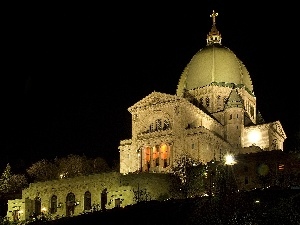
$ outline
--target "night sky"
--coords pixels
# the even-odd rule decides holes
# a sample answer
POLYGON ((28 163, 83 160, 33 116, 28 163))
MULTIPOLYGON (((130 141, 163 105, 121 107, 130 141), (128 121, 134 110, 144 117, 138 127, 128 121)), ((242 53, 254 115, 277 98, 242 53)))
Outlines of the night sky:
POLYGON ((299 94, 298 29, 295 7, 291 4, 285 4, 272 2, 272 7, 262 6, 254 1, 242 1, 242 5, 238 5, 215 1, 205 1, 192 4, 174 4, 167 5, 140 3, 141 4, 119 3, 64 5, 16 5, 3 10, 1 36, 2 36, 1 105, 0 169, 5 167, 6 163, 10 163, 16 170, 27 166, 41 159, 52 159, 73 154, 85 155, 89 157, 103 157, 110 162, 114 159, 119 159, 118 147, 120 140, 131 138, 131 115, 126 109, 154 91, 175 94, 181 73, 194 54, 206 45, 206 36, 211 29, 212 21, 209 16, 214 8, 219 14, 216 20, 217 27, 222 36, 222 44, 232 50, 248 69, 253 82, 258 108, 266 122, 280 121, 288 137, 287 141, 300 131, 299 94))

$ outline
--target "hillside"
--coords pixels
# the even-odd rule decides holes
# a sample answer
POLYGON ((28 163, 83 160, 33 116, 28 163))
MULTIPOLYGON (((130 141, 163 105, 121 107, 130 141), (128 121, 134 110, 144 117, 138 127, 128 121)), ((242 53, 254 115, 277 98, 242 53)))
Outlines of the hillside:
POLYGON ((91 225, 89 224, 110 225, 118 224, 127 225, 179 225, 230 224, 278 224, 282 225, 287 224, 291 225, 295 224, 299 224, 300 218, 300 189, 295 190, 259 190, 250 192, 240 193, 233 196, 223 196, 222 199, 218 198, 196 198, 181 200, 170 200, 162 202, 156 201, 143 202, 123 208, 115 208, 104 212, 99 211, 74 217, 64 218, 54 221, 35 221, 28 224, 35 225, 41 224, 48 225, 91 225))

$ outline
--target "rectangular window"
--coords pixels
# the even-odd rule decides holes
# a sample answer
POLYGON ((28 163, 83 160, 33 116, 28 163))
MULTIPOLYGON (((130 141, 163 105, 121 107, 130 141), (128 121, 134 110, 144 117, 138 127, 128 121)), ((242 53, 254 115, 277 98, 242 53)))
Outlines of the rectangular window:
POLYGON ((249 182, 248 177, 245 177, 245 184, 248 184, 249 182))

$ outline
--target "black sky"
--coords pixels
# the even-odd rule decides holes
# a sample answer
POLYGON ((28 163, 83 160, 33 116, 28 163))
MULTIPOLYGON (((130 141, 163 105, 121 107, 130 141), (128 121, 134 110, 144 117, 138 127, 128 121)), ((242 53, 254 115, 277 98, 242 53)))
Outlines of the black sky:
POLYGON ((297 20, 294 5, 273 2, 273 6, 262 6, 254 1, 244 1, 239 4, 214 1, 207 1, 194 4, 163 5, 118 3, 83 5, 32 5, 8 7, 4 14, 2 22, 2 58, 1 117, 0 160, 1 168, 9 162, 15 167, 22 167, 43 158, 52 159, 70 154, 84 154, 89 157, 101 156, 109 160, 118 159, 118 147, 120 140, 131 138, 131 115, 126 109, 153 91, 175 94, 178 81, 182 71, 194 54, 206 45, 206 36, 211 27, 210 14, 214 8, 219 14, 217 18, 217 27, 222 36, 222 44, 232 50, 246 66, 251 76, 259 110, 266 122, 280 121, 288 137, 293 137, 300 129, 299 102, 298 59, 297 20))

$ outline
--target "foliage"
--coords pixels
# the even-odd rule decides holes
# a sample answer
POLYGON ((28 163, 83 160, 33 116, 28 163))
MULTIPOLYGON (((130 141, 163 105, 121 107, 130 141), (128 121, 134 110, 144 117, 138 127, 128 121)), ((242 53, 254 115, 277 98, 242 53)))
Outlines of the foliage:
POLYGON ((13 194, 21 191, 24 187, 28 186, 27 177, 26 179, 25 175, 18 174, 14 174, 12 173, 10 164, 8 163, 4 171, 1 176, 0 181, 0 194, 5 195, 9 194, 13 194))
POLYGON ((200 195, 204 192, 204 176, 205 168, 203 164, 192 157, 186 154, 185 154, 178 158, 178 159, 174 164, 172 168, 172 173, 180 179, 181 183, 179 184, 178 184, 182 193, 185 198, 188 197, 192 197, 200 195))
POLYGON ((26 176, 23 174, 13 174, 11 177, 10 181, 11 189, 10 187, 10 192, 13 193, 19 192, 24 188, 28 186, 28 182, 26 176))
POLYGON ((90 161, 92 165, 92 173, 96 173, 107 172, 111 170, 108 164, 103 158, 99 157, 98 157, 94 159, 91 159, 90 161))
POLYGON ((151 199, 150 193, 148 192, 146 188, 142 189, 140 189, 139 186, 137 190, 133 189, 134 197, 133 201, 134 200, 137 204, 139 202, 150 201, 151 199))
POLYGON ((43 181, 57 179, 58 177, 58 169, 56 165, 48 160, 43 159, 35 163, 26 170, 29 176, 33 178, 35 182, 36 181, 43 181))
POLYGON ((103 158, 99 157, 93 159, 89 159, 85 156, 82 156, 71 154, 66 157, 58 158, 54 158, 53 162, 48 160, 43 159, 33 164, 26 170, 29 176, 36 182, 40 181, 44 181, 56 179, 74 177, 83 175, 87 175, 95 173, 107 172, 111 170, 107 162, 103 158))
POLYGON ((10 187, 10 179, 12 176, 11 167, 9 163, 8 163, 4 171, 1 176, 0 181, 0 192, 3 193, 8 193, 10 189, 11 185, 10 187))
POLYGON ((74 177, 83 175, 87 175, 91 173, 92 169, 91 170, 91 165, 89 164, 87 158, 84 156, 82 156, 71 154, 66 157, 62 158, 56 158, 55 161, 59 168, 59 173, 61 177, 61 178, 74 177))

